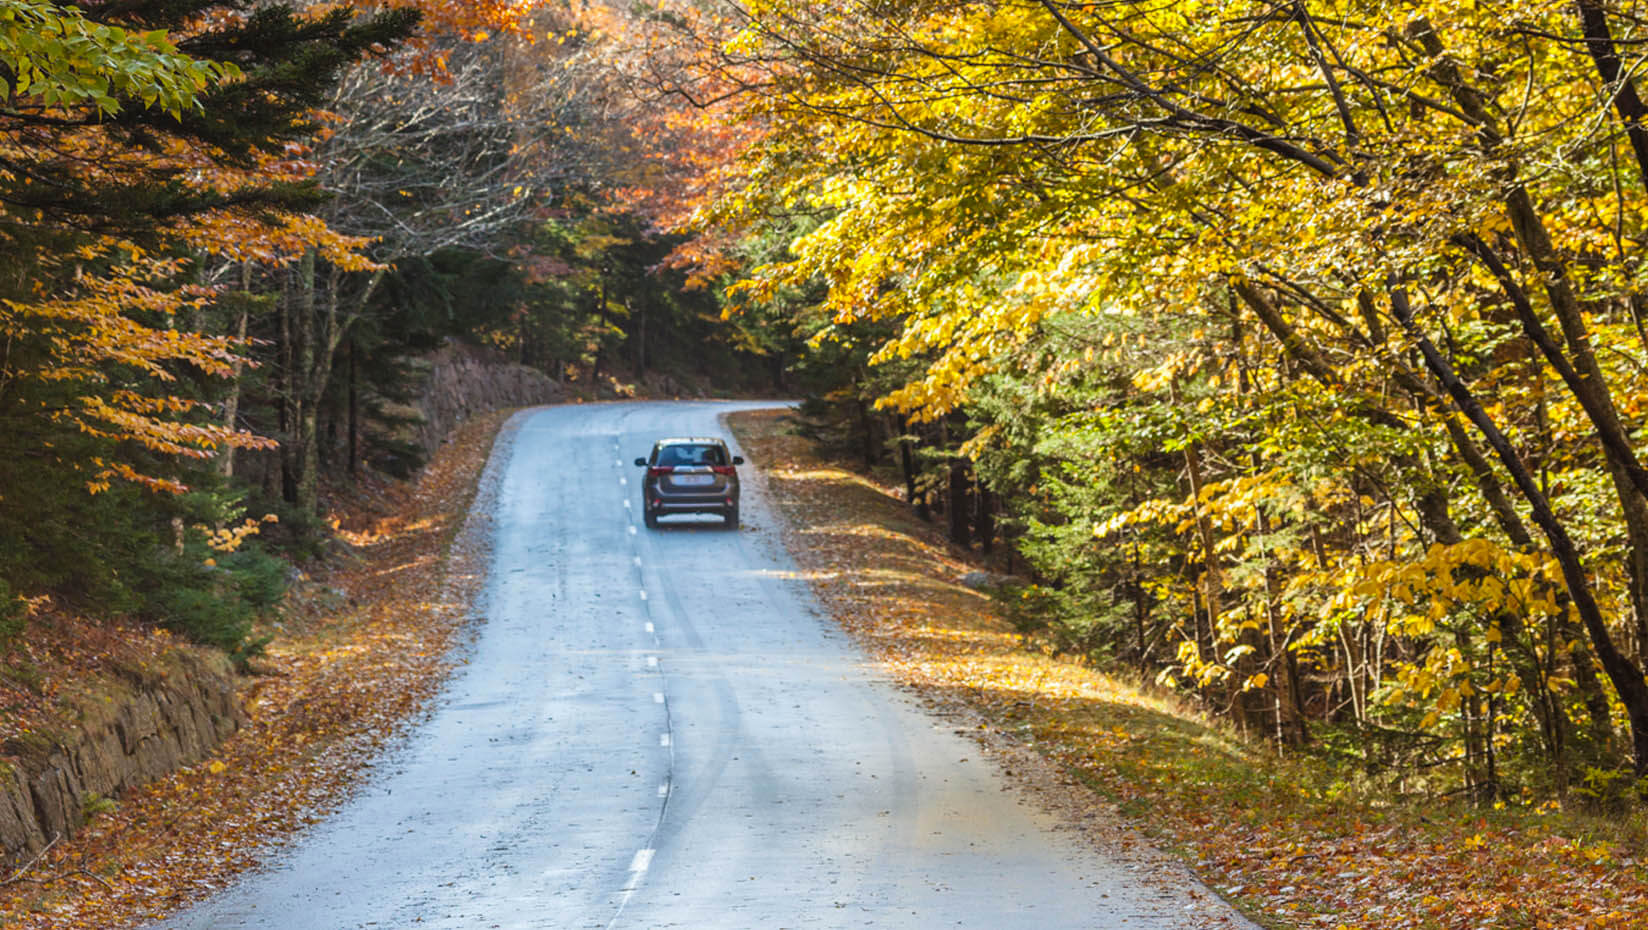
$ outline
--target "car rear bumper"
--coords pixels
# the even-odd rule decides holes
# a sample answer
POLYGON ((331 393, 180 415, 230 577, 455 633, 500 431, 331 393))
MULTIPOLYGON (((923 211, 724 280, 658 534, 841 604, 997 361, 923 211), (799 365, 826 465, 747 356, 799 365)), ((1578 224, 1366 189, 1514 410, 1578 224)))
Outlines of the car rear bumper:
POLYGON ((647 500, 647 507, 655 513, 720 513, 738 505, 738 494, 699 495, 654 495, 647 500))

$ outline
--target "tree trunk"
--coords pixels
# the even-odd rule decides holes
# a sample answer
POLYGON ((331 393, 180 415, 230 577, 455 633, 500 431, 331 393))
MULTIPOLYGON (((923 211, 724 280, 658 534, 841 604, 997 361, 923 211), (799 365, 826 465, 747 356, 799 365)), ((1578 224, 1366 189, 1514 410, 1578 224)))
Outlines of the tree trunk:
POLYGON ((294 319, 293 271, 289 269, 282 274, 282 292, 280 301, 279 360, 278 382, 280 387, 278 422, 280 434, 280 483, 282 500, 291 505, 297 500, 297 482, 299 465, 296 442, 296 426, 299 414, 299 376, 296 368, 299 352, 296 343, 299 337, 297 324, 294 319))
MULTIPOLYGON (((1309 743, 1309 733, 1304 710, 1297 659, 1291 648, 1293 631, 1284 628, 1279 606, 1281 601, 1281 582, 1276 560, 1268 551, 1261 555, 1265 560, 1264 578, 1265 598, 1264 612, 1269 635, 1270 666, 1280 665, 1280 672, 1272 688, 1275 695, 1278 739, 1285 743, 1303 745, 1309 743)), ((1268 515, 1259 507, 1256 516, 1260 536, 1269 536, 1272 530, 1268 515)), ((1346 673, 1354 674, 1355 666, 1351 664, 1346 673)))
MULTIPOLYGON (((223 414, 224 426, 231 430, 236 428, 243 385, 242 380, 244 364, 238 359, 234 364, 228 396, 224 400, 223 414)), ((226 445, 219 455, 218 466, 220 474, 226 478, 234 476, 235 450, 234 445, 226 445)), ((242 307, 236 326, 237 344, 245 345, 250 309, 242 307)), ((249 263, 243 263, 242 278, 243 294, 249 290, 249 263)))
POLYGON ((646 372, 647 360, 647 306, 643 300, 637 317, 635 362, 636 376, 638 381, 642 380, 646 372))
MULTIPOLYGON (((1202 581, 1207 608, 1210 631, 1215 639, 1222 610, 1223 585, 1212 522, 1206 513, 1202 496, 1204 485, 1200 447, 1195 441, 1185 444, 1183 453, 1195 522, 1203 556, 1202 581)), ((1176 405, 1181 402, 1176 381, 1170 388, 1171 401, 1176 405)))
POLYGON ((873 469, 879 458, 875 436, 874 421, 870 413, 870 402, 860 395, 856 401, 859 426, 862 458, 866 471, 873 469))
POLYGON ((597 295, 598 302, 597 313, 597 325, 591 376, 591 390, 598 396, 608 315, 607 294, 607 285, 604 275, 600 279, 597 295))
POLYGON ((918 476, 915 465, 914 441, 908 437, 909 423, 901 419, 899 427, 904 437, 899 440, 899 460, 906 493, 906 499, 915 511, 918 518, 926 522, 931 522, 931 514, 927 508, 925 496, 918 492, 918 476))
POLYGON ((968 499, 970 484, 968 473, 967 461, 959 457, 952 457, 949 463, 948 501, 946 509, 950 542, 966 550, 971 547, 971 531, 968 499))
POLYGON ((1577 0, 1576 4, 1587 49, 1603 82, 1613 89, 1612 99, 1635 155, 1641 180, 1648 187, 1648 112, 1618 54, 1607 19, 1605 6, 1595 0, 1577 0))
POLYGON ((296 409, 293 427, 294 461, 296 468, 294 505, 305 515, 319 514, 318 492, 317 397, 313 387, 316 377, 317 362, 315 348, 316 320, 316 252, 312 248, 306 251, 299 264, 296 301, 298 311, 295 323, 298 351, 294 360, 296 409))
POLYGON ((989 489, 981 482, 975 482, 975 534, 980 544, 981 552, 987 555, 992 554, 994 547, 995 525, 994 513, 995 499, 989 489))
POLYGON ((347 390, 348 424, 347 448, 348 472, 352 478, 358 474, 359 452, 359 402, 356 342, 351 338, 348 342, 347 354, 348 360, 348 386, 347 390))

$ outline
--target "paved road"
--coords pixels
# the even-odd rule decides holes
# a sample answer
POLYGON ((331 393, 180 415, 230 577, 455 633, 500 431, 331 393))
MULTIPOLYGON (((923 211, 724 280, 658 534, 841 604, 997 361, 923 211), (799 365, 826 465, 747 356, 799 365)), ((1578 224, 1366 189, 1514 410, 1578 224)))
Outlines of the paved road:
POLYGON ((819 614, 775 541, 774 518, 756 482, 746 484, 744 530, 728 532, 713 518, 673 517, 651 532, 641 526, 635 458, 660 434, 726 433, 716 418, 738 404, 636 403, 554 407, 522 415, 497 491, 493 564, 477 642, 431 718, 350 803, 238 886, 158 927, 196 930, 390 928, 1178 928, 1200 926, 1199 901, 1141 882, 1136 868, 1103 860, 1017 795, 979 750, 869 670, 850 642, 819 614))

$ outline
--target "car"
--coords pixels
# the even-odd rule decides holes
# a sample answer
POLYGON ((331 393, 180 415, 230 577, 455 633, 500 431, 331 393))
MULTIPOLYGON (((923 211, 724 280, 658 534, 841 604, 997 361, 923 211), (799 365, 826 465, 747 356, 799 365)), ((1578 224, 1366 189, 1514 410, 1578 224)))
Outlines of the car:
POLYGON ((740 487, 736 467, 744 463, 742 456, 733 455, 722 439, 711 437, 660 438, 654 445, 649 456, 635 458, 635 465, 647 468, 642 487, 644 524, 649 528, 656 528, 660 517, 666 514, 705 513, 721 515, 729 529, 739 526, 740 487))

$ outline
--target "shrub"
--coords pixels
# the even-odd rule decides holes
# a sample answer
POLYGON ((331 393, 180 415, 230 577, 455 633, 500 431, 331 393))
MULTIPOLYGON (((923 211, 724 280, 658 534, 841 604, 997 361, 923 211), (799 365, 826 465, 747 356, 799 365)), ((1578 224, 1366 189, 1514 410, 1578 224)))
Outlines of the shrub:
POLYGON ((247 545, 238 551, 219 559, 219 566, 228 572, 240 598, 259 614, 269 611, 281 601, 288 588, 288 564, 254 545, 247 545))
POLYGON ((251 631, 253 612, 241 599, 232 597, 226 598, 221 591, 208 588, 178 587, 161 595, 158 605, 165 611, 159 622, 197 642, 215 646, 231 654, 239 648, 251 631))
POLYGON ((115 800, 93 792, 87 792, 82 795, 81 804, 83 819, 89 821, 100 815, 112 813, 119 809, 115 800))
POLYGON ((1575 793, 1585 800, 1586 805, 1601 814, 1617 814, 1625 811, 1648 797, 1648 777, 1637 779, 1629 769, 1618 767, 1604 768, 1585 764, 1582 768, 1582 784, 1575 788, 1575 793))
POLYGON ((254 622, 274 609, 285 594, 287 565, 251 541, 229 554, 213 553, 198 537, 189 539, 181 552, 170 551, 158 558, 144 613, 153 621, 194 641, 224 650, 239 667, 262 650, 270 638, 251 638, 254 622))

